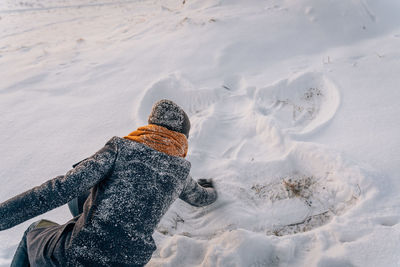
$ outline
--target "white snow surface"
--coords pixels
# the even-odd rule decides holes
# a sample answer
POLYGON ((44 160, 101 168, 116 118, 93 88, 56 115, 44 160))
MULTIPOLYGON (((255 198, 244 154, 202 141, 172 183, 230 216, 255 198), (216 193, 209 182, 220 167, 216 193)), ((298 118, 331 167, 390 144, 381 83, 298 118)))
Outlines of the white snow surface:
MULTIPOLYGON (((178 199, 162 220, 154 235, 158 248, 148 266, 400 266, 400 104, 400 15, 400 1, 349 0, 345 1, 313 0, 175 0, 2 0, 0 4, 0 168, 1 185, 0 202, 69 170, 72 164, 96 152, 113 136, 123 136, 145 124, 153 102, 163 98, 174 100, 187 111, 191 120, 188 160, 192 162, 192 176, 196 178, 213 178, 220 197, 213 205, 196 209, 178 199)), ((63 223, 72 217, 64 206, 0 233, 0 266, 8 266, 25 228, 36 219, 44 218, 63 223)))

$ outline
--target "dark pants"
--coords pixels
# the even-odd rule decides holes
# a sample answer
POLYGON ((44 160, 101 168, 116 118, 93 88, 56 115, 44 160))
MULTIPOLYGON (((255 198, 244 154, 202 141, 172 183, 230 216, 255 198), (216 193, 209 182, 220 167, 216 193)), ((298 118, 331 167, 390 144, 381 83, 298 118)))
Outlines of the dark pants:
MULTIPOLYGON (((16 251, 10 267, 23 267, 30 266, 28 256, 27 234, 32 230, 36 228, 45 227, 56 224, 50 221, 45 220, 41 220, 35 222, 30 225, 24 233, 22 239, 19 244, 16 251)), ((90 191, 74 199, 67 204, 73 217, 75 217, 82 213, 83 209, 83 205, 85 201, 90 193, 90 191)))
POLYGON ((10 267, 22 267, 29 266, 29 262, 27 248, 27 234, 33 229, 40 223, 40 221, 36 221, 30 225, 24 233, 21 241, 18 246, 13 259, 11 263, 10 267))
POLYGON ((19 244, 15 253, 14 257, 10 266, 13 267, 21 267, 30 266, 29 261, 28 255, 27 234, 34 229, 39 228, 47 227, 49 226, 56 225, 58 224, 47 220, 40 220, 31 224, 24 233, 22 239, 19 244))

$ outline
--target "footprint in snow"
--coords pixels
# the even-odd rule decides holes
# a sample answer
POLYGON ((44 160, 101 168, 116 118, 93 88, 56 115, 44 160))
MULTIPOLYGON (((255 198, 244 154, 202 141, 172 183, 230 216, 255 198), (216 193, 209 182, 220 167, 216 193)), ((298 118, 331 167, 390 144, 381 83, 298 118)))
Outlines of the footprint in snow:
MULTIPOLYGON (((160 223, 160 233, 167 235, 179 234, 198 239, 211 239, 224 233, 238 229, 244 229, 254 232, 259 232, 269 235, 281 236, 310 231, 328 223, 337 216, 341 216, 355 205, 363 194, 360 183, 365 177, 357 166, 348 165, 340 156, 313 145, 302 143, 294 146, 289 154, 283 160, 266 162, 257 162, 231 161, 217 174, 216 187, 219 193, 219 198, 217 202, 207 207, 199 209, 191 207, 180 201, 175 204, 160 223)), ((398 221, 393 218, 389 218, 383 222, 390 225, 398 221)))
POLYGON ((287 134, 294 136, 299 136, 310 133, 324 125, 332 119, 335 114, 340 102, 339 94, 335 85, 326 77, 323 74, 308 72, 294 78, 282 80, 270 86, 258 89, 255 94, 255 102, 257 111, 262 115, 272 117, 276 123, 277 127, 287 134))

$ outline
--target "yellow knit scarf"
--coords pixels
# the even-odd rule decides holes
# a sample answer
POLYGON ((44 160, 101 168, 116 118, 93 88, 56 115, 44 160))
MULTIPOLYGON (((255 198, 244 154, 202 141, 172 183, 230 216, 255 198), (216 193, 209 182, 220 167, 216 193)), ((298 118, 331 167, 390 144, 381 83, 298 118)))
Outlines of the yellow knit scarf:
POLYGON ((187 155, 188 147, 187 137, 183 134, 178 132, 172 131, 164 127, 152 124, 148 124, 150 125, 140 127, 135 131, 124 137, 126 139, 132 140, 146 145, 158 151, 168 154, 168 155, 184 157, 187 155))

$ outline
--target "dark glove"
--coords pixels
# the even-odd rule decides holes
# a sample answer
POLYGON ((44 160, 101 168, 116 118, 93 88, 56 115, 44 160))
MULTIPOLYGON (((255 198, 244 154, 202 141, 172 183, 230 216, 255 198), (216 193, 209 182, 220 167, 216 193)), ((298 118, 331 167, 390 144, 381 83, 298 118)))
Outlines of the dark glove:
POLYGON ((198 179, 197 183, 201 186, 205 188, 214 188, 214 185, 212 179, 198 179))

